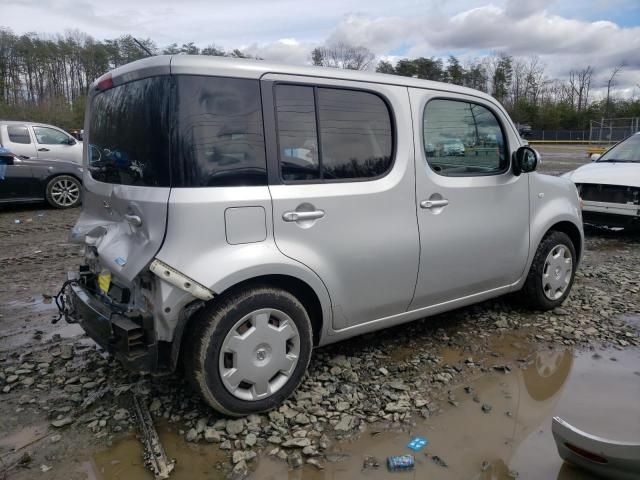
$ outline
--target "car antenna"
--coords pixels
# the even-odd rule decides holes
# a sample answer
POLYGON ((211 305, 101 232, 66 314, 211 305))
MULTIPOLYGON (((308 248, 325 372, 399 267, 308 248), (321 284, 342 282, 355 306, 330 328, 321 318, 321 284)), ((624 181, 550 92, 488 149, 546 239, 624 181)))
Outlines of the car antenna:
POLYGON ((134 36, 133 39, 141 49, 143 49, 148 55, 149 56, 154 56, 152 52, 146 47, 137 39, 134 36))

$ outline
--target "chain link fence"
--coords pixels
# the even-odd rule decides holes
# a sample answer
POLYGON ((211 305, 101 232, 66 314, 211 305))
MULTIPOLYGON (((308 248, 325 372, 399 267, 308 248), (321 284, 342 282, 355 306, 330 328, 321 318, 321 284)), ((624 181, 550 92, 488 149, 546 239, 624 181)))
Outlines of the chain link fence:
POLYGON ((604 143, 614 143, 620 141, 638 131, 640 131, 640 117, 634 117, 632 118, 618 118, 595 120, 591 120, 590 125, 589 140, 593 142, 604 143))
POLYGON ((529 141, 538 141, 561 142, 588 142, 590 139, 590 130, 531 130, 522 137, 529 141))
POLYGON ((584 143, 603 144, 616 143, 639 131, 640 131, 640 117, 635 117, 631 118, 623 118, 592 120, 590 122, 590 128, 587 130, 543 130, 521 129, 521 134, 524 139, 535 142, 564 143, 584 143))

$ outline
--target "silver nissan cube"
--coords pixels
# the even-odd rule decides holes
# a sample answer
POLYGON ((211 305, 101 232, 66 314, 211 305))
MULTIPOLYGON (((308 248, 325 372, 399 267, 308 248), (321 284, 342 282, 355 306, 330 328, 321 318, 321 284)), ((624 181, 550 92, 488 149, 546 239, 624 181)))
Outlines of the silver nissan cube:
POLYGON ((128 64, 101 77, 90 87, 85 126, 83 208, 71 237, 84 246, 85 262, 66 282, 66 319, 79 322, 95 341, 133 369, 171 373, 179 364, 206 402, 218 411, 236 416, 269 410, 283 402, 301 382, 314 347, 443 312, 512 292, 533 309, 546 310, 559 306, 569 294, 584 247, 579 197, 571 181, 535 173, 539 155, 522 141, 502 105, 484 93, 454 85, 388 75, 332 69, 275 65, 261 61, 183 55, 154 57, 128 64))

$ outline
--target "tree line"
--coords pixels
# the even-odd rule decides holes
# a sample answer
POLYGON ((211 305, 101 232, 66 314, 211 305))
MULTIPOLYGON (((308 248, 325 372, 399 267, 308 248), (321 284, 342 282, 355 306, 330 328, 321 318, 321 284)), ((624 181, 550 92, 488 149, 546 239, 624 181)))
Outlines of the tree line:
POLYGON ((606 98, 592 100, 592 82, 595 72, 593 67, 588 65, 581 69, 572 70, 566 79, 551 79, 545 73, 545 66, 537 56, 517 57, 498 52, 464 64, 455 56, 449 56, 447 60, 433 57, 429 58, 402 59, 393 64, 388 61, 381 60, 376 67, 377 72, 451 83, 476 89, 490 94, 503 104, 515 122, 530 125, 533 129, 560 130, 587 130, 591 119, 634 117, 640 116, 640 100, 636 98, 613 98, 610 93, 616 76, 625 66, 621 64, 609 73, 606 98))
MULTIPOLYGON (((375 64, 376 57, 367 47, 333 43, 312 49, 308 58, 313 65, 360 70, 374 70, 384 73, 452 83, 477 89, 491 94, 505 106, 515 122, 528 124, 535 129, 588 129, 590 119, 640 116, 640 101, 636 98, 621 99, 610 96, 595 102, 592 98, 592 80, 596 72, 589 66, 573 71, 564 79, 550 79, 545 73, 545 67, 537 57, 522 58, 501 54, 491 54, 476 60, 464 62, 452 55, 445 59, 433 57, 427 58, 401 59, 394 63, 382 60, 375 64)), ((129 35, 101 41, 79 31, 47 37, 32 33, 17 35, 10 30, 0 28, 0 118, 29 120, 55 124, 67 129, 82 128, 86 93, 91 82, 109 70, 152 54, 186 54, 256 58, 238 49, 227 51, 213 44, 201 49, 192 42, 179 45, 175 43, 161 48, 151 39, 136 39, 129 35)), ((608 92, 615 86, 615 77, 623 65, 609 73, 608 92)))
POLYGON ((0 119, 18 119, 55 124, 67 129, 82 128, 84 115, 86 94, 91 83, 106 72, 127 63, 155 54, 195 54, 247 58, 251 57, 239 50, 226 51, 212 44, 201 49, 192 42, 181 45, 175 43, 160 49, 150 38, 138 40, 128 34, 112 40, 98 41, 89 35, 76 31, 48 38, 32 33, 17 35, 10 30, 0 28, 0 119))

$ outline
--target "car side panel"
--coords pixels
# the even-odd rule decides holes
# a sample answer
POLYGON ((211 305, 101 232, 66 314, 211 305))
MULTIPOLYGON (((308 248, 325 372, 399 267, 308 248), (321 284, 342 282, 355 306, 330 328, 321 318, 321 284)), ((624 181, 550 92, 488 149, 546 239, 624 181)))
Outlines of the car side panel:
MULTIPOLYGON (((325 324, 331 321, 331 302, 326 288, 320 278, 304 265, 283 255, 276 247, 273 236, 271 197, 267 186, 225 187, 175 188, 171 190, 168 211, 166 236, 157 258, 218 294, 243 281, 266 275, 287 275, 303 281, 313 289, 321 303, 325 324), (260 225, 253 226, 256 230, 266 228, 265 238, 254 238, 251 242, 230 244, 227 236, 225 214, 229 208, 242 209, 246 207, 251 208, 260 207, 264 209, 266 222, 260 218, 260 225)), ((158 326, 158 340, 171 340, 178 318, 179 310, 171 300, 171 288, 165 286, 165 291, 162 295, 162 305, 155 309, 159 313, 158 326), (171 312, 165 312, 165 304, 171 308, 171 312)), ((252 228, 248 224, 243 228, 252 228)))

